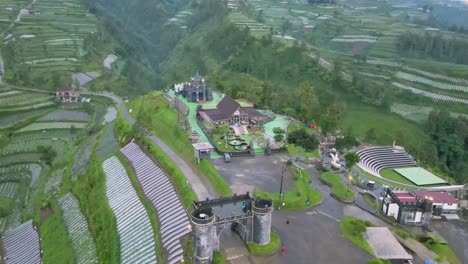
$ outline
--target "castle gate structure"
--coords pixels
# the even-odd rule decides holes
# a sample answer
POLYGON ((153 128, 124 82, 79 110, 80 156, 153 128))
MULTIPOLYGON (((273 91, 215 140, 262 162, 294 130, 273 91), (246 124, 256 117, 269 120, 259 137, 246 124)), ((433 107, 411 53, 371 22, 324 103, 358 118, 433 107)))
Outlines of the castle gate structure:
POLYGON ((200 264, 211 263, 213 252, 219 250, 219 236, 224 228, 230 228, 237 233, 245 243, 255 243, 259 245, 264 245, 270 243, 271 223, 271 218, 273 210, 273 204, 272 200, 262 199, 253 199, 248 192, 243 195, 235 195, 231 197, 194 202, 191 218, 194 234, 194 257, 195 263, 200 264))

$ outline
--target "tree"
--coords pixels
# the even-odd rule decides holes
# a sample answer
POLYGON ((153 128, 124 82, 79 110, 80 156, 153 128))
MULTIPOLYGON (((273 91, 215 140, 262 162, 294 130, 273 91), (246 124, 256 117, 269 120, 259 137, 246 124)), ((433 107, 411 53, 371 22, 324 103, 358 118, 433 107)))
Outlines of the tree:
POLYGON ((352 152, 348 152, 344 157, 345 158, 345 162, 346 168, 347 168, 349 172, 353 166, 360 161, 360 159, 358 155, 356 153, 352 152))
POLYGON ((320 107, 319 103, 315 94, 315 89, 311 82, 303 82, 299 87, 299 102, 300 114, 303 121, 311 121, 315 118, 318 118, 320 111, 320 107))
POLYGON ((333 117, 328 115, 323 115, 325 116, 322 116, 319 123, 322 133, 325 135, 332 132, 336 128, 337 122, 336 118, 333 117))
POLYGON ((275 142, 280 142, 284 139, 284 135, 282 134, 275 134, 274 138, 275 142))
POLYGON ((38 146, 37 149, 37 151, 41 153, 41 158, 47 165, 51 166, 53 161, 57 155, 56 151, 50 146, 38 146))
POLYGON ((371 142, 377 139, 377 135, 376 130, 375 128, 370 128, 370 129, 366 131, 365 138, 366 141, 371 142))

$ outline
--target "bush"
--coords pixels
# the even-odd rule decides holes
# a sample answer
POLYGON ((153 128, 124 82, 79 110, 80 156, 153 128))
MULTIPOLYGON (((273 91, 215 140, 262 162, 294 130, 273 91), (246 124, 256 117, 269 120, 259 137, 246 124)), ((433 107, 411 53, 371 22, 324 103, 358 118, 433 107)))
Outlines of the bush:
POLYGON ((288 133, 288 143, 291 143, 302 147, 307 151, 311 151, 317 148, 318 143, 319 143, 315 136, 308 133, 307 132, 304 128, 288 133))
POLYGON ((274 133, 277 134, 284 134, 285 132, 285 130, 280 127, 274 127, 273 130, 274 133))
POLYGON ((284 139, 284 135, 280 134, 275 134, 274 138, 275 142, 280 142, 284 139))
POLYGON ((356 245, 370 253, 372 255, 374 255, 373 251, 370 246, 366 241, 363 236, 363 234, 366 230, 366 228, 371 226, 371 222, 361 220, 351 216, 346 216, 340 223, 340 229, 344 236, 356 245))

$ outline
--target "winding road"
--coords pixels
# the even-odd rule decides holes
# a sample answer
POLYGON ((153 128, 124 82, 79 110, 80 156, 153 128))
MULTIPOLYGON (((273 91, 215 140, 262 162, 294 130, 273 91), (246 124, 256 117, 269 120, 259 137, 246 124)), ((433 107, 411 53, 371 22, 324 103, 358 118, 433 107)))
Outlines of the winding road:
MULTIPOLYGON (((185 176, 188 182, 193 190, 196 194, 199 200, 203 200, 207 198, 215 198, 219 196, 214 190, 209 182, 202 176, 197 175, 184 160, 177 155, 172 149, 159 138, 147 131, 142 131, 143 133, 145 135, 163 151, 168 155, 171 160, 173 160, 178 167, 185 176)), ((128 110, 126 108, 124 103, 121 98, 111 93, 107 92, 100 93, 88 92, 83 92, 80 94, 86 95, 101 96, 109 98, 113 100, 117 105, 120 109, 123 115, 127 122, 133 126, 137 127, 142 130, 142 127, 137 124, 129 114, 128 110)))

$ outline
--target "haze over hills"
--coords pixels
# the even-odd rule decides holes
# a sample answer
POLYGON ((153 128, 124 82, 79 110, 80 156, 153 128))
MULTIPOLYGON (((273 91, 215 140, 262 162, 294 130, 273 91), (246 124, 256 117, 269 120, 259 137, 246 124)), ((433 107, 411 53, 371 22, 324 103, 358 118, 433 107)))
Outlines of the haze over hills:
MULTIPOLYGON (((350 259, 363 263, 374 257, 373 251, 361 235, 369 225, 387 226, 402 239, 416 242, 434 258, 455 263, 466 263, 464 210, 452 209, 463 220, 434 221, 434 233, 427 233, 392 225, 396 221, 423 221, 422 212, 448 215, 414 195, 414 214, 388 214, 381 203, 395 198, 384 190, 427 191, 448 192, 452 207, 467 203, 468 161, 468 6, 453 1, 355 0, 227 0, 1 0, 0 5, 0 209, 0 261, 26 256, 34 263, 137 263, 192 263, 194 242, 190 215, 195 201, 249 192, 250 196, 234 196, 234 207, 241 213, 240 222, 224 229, 234 234, 242 231, 244 217, 251 217, 253 196, 267 199, 275 217, 270 223, 288 244, 288 253, 280 258, 272 253, 271 263, 310 261, 312 253, 323 263, 339 263, 350 259), (404 173, 398 172, 398 167, 411 167, 404 173), (29 238, 13 244, 22 234, 29 238), (431 179, 419 180, 419 173, 431 179), (343 251, 333 255, 335 247, 343 251)), ((249 263, 253 257, 242 243, 241 251, 220 250, 213 259, 229 256, 231 262, 249 263)), ((281 241, 272 234, 272 252, 278 251, 281 241)), ((248 245, 251 252, 259 249, 248 245)))

